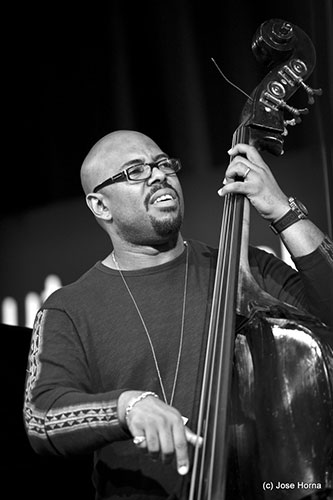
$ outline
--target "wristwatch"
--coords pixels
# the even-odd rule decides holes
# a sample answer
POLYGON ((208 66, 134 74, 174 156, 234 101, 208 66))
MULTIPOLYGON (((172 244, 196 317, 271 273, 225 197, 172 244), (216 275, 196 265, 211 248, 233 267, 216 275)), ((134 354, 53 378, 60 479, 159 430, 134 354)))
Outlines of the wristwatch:
POLYGON ((288 227, 302 219, 306 219, 308 215, 308 211, 304 204, 298 200, 294 197, 289 197, 288 201, 290 208, 290 210, 278 220, 270 224, 270 227, 275 234, 279 234, 283 231, 288 227))

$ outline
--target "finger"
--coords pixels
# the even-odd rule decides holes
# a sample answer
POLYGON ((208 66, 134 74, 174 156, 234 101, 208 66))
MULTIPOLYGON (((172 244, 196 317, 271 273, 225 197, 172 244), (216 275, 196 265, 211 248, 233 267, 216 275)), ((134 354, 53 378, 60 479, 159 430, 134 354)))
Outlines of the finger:
POLYGON ((139 444, 135 444, 137 445, 135 446, 143 452, 147 453, 148 451, 147 446, 147 442, 145 439, 145 441, 139 444))
POLYGON ((131 420, 130 424, 129 429, 133 437, 132 438, 133 444, 138 448, 142 450, 146 449, 147 447, 147 438, 145 429, 141 422, 139 423, 134 421, 133 423, 131 420))
POLYGON ((200 436, 199 436, 192 431, 187 427, 185 427, 185 433, 187 442, 194 446, 198 446, 201 447, 203 443, 203 438, 200 436))
POLYGON ((147 446, 148 446, 146 437, 145 432, 141 431, 138 431, 134 436, 132 440, 134 445, 138 449, 143 453, 148 453, 148 449, 147 446))
POLYGON ((176 456, 177 470, 180 475, 184 475, 188 473, 189 469, 189 459, 188 454, 187 441, 185 432, 185 428, 182 422, 182 420, 173 426, 173 439, 175 452, 176 456))
POLYGON ((152 458, 157 458, 160 453, 160 449, 158 433, 154 424, 150 421, 150 425, 139 425, 133 422, 130 430, 131 430, 133 437, 133 442, 137 448, 149 454, 152 458), (146 437, 143 441, 142 437, 146 437))
POLYGON ((133 443, 138 447, 145 447, 147 446, 146 441, 146 437, 143 435, 138 435, 133 438, 133 443))
MULTIPOLYGON (((169 429, 164 425, 164 431, 159 434, 160 441, 160 445, 163 463, 170 463, 173 461, 175 454, 175 445, 171 428, 169 429)), ((189 439, 193 440, 193 436, 195 436, 192 431, 185 427, 188 420, 188 418, 181 416, 181 421, 185 431, 185 436, 187 440, 187 432, 189 435, 189 439)), ((179 425, 178 416, 173 425, 179 425)))
POLYGON ((162 431, 160 431, 159 435, 161 455, 163 463, 171 463, 174 457, 175 453, 175 448, 174 444, 173 435, 171 430, 172 429, 165 426, 162 431))
POLYGON ((245 144, 240 143, 231 148, 228 152, 230 156, 234 157, 238 155, 245 155, 248 159, 250 161, 254 163, 259 164, 263 163, 263 160, 257 149, 252 146, 245 144))
POLYGON ((220 197, 224 197, 225 196, 229 193, 234 193, 239 194, 248 195, 248 187, 247 187, 245 182, 241 181, 243 182, 231 182, 226 184, 221 188, 217 191, 217 192, 220 197))
POLYGON ((166 453, 162 454, 162 462, 167 465, 172 463, 174 459, 174 453, 164 454, 166 453))
POLYGON ((160 442, 158 434, 155 428, 151 428, 146 431, 147 445, 147 451, 152 459, 156 459, 159 457, 160 453, 160 442))
POLYGON ((229 182, 240 181, 247 179, 250 172, 255 173, 258 168, 257 166, 245 159, 238 160, 237 156, 237 161, 233 161, 229 166, 226 171, 225 176, 225 184, 229 182))

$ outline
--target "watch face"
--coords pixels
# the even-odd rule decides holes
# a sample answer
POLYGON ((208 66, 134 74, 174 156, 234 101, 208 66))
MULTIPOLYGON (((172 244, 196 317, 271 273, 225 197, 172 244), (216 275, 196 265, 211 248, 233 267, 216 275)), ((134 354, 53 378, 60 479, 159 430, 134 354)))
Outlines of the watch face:
POLYGON ((298 200, 295 199, 296 204, 301 211, 306 215, 308 215, 308 211, 304 204, 298 200))
POLYGON ((308 211, 304 204, 295 198, 290 198, 289 201, 291 209, 298 213, 300 212, 306 216, 308 215, 308 211))

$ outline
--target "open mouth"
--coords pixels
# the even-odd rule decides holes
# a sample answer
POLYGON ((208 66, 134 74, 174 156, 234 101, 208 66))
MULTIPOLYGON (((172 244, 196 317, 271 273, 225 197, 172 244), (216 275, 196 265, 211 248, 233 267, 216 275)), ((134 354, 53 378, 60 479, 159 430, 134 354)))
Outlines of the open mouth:
POLYGON ((177 195, 173 190, 167 189, 161 189, 163 190, 159 190, 151 196, 150 200, 150 204, 154 205, 163 204, 169 204, 175 202, 177 199, 177 195))
POLYGON ((171 195, 167 194, 169 195, 163 195, 159 196, 156 200, 154 200, 153 204, 156 205, 154 204, 162 203, 168 201, 173 201, 174 199, 171 195))

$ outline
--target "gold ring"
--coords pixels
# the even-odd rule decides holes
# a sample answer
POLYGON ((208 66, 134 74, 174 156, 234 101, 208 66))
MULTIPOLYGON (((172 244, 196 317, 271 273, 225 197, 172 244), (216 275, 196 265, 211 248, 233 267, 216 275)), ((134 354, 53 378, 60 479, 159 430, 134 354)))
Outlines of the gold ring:
POLYGON ((245 180, 246 178, 251 170, 251 169, 252 168, 248 167, 243 177, 245 180))
POLYGON ((139 445, 143 443, 146 439, 146 437, 144 436, 136 436, 133 438, 133 442, 135 445, 139 445))

